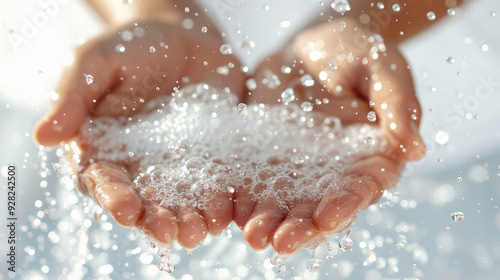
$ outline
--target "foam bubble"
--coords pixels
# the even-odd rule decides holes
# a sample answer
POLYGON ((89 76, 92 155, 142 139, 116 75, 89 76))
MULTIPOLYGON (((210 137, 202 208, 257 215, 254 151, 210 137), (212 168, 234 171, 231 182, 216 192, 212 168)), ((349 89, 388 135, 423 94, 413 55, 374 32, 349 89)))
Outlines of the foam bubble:
POLYGON ((327 193, 338 191, 338 181, 345 169, 357 159, 382 150, 385 144, 379 130, 368 124, 359 124, 343 127, 339 119, 313 111, 304 110, 295 104, 268 106, 261 104, 249 104, 243 107, 234 95, 227 91, 215 89, 203 84, 186 87, 170 96, 152 101, 142 113, 131 118, 113 119, 105 116, 88 120, 81 130, 82 138, 95 150, 94 161, 109 161, 139 167, 131 171, 135 178, 134 187, 145 200, 153 201, 163 206, 189 205, 203 209, 213 195, 230 191, 237 192, 239 188, 248 188, 254 199, 261 199, 267 196, 274 196, 280 205, 285 209, 298 200, 310 200, 317 201, 327 193))

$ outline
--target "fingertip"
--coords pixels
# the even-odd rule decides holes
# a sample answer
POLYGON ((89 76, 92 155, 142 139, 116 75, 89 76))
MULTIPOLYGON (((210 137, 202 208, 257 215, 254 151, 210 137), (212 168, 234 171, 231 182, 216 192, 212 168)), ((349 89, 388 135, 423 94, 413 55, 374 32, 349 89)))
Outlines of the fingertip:
POLYGON ((144 208, 143 213, 137 223, 142 229, 153 237, 158 241, 165 244, 170 244, 176 240, 179 231, 178 226, 176 220, 176 216, 166 209, 155 205, 145 205, 144 208))
POLYGON ((105 186, 97 187, 102 189, 102 191, 96 190, 99 197, 99 202, 104 209, 111 214, 117 223, 124 227, 130 227, 136 224, 139 219, 142 215, 143 210, 142 206, 142 202, 139 196, 128 186, 121 184, 113 183, 115 184, 109 184, 105 186))
POLYGON ((77 134, 81 126, 89 114, 86 106, 81 98, 76 94, 71 94, 67 96, 36 124, 33 131, 33 136, 34 140, 38 145, 51 146, 59 145, 61 141, 69 140, 77 134))
MULTIPOLYGON (((406 129, 402 132, 397 133, 393 133, 394 140, 392 140, 393 144, 392 144, 396 149, 395 151, 397 156, 403 160, 408 161, 417 161, 421 159, 425 156, 426 151, 425 144, 418 131, 417 123, 413 122, 409 122, 408 124, 402 124, 411 129, 406 129)), ((391 140, 388 141, 391 142, 391 140)))
POLYGON ((247 222, 247 223, 243 228, 243 236, 244 238, 252 249, 258 251, 263 250, 269 246, 270 242, 270 236, 273 230, 269 225, 269 223, 264 222, 265 218, 255 217, 247 222))
POLYGON ((291 219, 281 225, 276 232, 273 237, 272 241, 273 247, 278 254, 286 256, 293 254, 302 248, 303 248, 313 239, 319 234, 319 232, 311 220, 295 219, 291 219))
POLYGON ((349 193, 339 196, 325 197, 318 206, 314 214, 313 219, 318 229, 327 232, 333 232, 343 228, 342 225, 351 220, 356 216, 359 208, 363 201, 363 198, 359 195, 355 193, 349 193))

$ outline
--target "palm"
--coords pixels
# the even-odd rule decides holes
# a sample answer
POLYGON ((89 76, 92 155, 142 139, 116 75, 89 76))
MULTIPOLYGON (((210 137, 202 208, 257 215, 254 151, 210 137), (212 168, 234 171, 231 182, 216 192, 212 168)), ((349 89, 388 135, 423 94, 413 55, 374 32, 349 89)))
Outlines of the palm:
MULTIPOLYGON (((75 50, 75 60, 67 69, 57 89, 60 96, 52 113, 39 123, 34 134, 38 142, 45 145, 53 145, 73 137, 78 133, 82 124, 87 128, 92 128, 92 123, 85 123, 88 117, 106 116, 115 118, 130 117, 142 110, 147 102, 163 94, 169 94, 189 83, 206 82, 219 88, 229 87, 233 92, 240 96, 242 92, 243 78, 236 60, 233 56, 221 54, 219 48, 222 43, 210 38, 196 37, 181 28, 158 21, 149 21, 136 24, 130 24, 112 29, 75 50), (217 71, 220 66, 227 71, 217 71)), ((88 194, 115 218, 117 222, 125 226, 137 226, 162 243, 170 243, 176 240, 185 247, 195 247, 209 232, 215 235, 221 232, 232 221, 232 194, 224 193, 214 196, 212 202, 225 207, 206 207, 202 210, 186 205, 173 208, 159 207, 159 200, 149 195, 147 191, 140 194, 132 187, 134 178, 148 167, 139 161, 100 157, 98 153, 99 147, 80 136, 72 139, 69 158, 78 174, 82 191, 88 194)), ((124 145, 118 148, 126 151, 128 146, 124 145)))
POLYGON ((353 220, 357 213, 379 199, 383 190, 395 185, 398 179, 405 160, 414 160, 420 158, 423 152, 423 144, 415 128, 418 124, 420 109, 413 90, 411 78, 405 61, 395 47, 386 42, 379 41, 377 36, 364 32, 363 27, 354 21, 343 19, 343 22, 338 21, 322 25, 297 36, 290 45, 270 58, 260 66, 255 75, 258 86, 252 93, 249 102, 272 103, 283 102, 281 93, 288 88, 293 88, 295 95, 294 102, 300 105, 305 101, 315 105, 315 110, 340 118, 344 124, 368 123, 368 113, 377 115, 377 120, 372 123, 379 126, 388 142, 387 151, 362 158, 350 166, 345 170, 339 183, 342 196, 337 192, 327 195, 320 200, 299 201, 291 206, 289 211, 279 211, 279 206, 273 198, 258 202, 252 201, 249 194, 241 191, 235 194, 236 201, 235 209, 243 209, 235 217, 235 221, 244 231, 244 236, 251 246, 257 249, 261 249, 272 243, 277 252, 286 256, 305 246, 312 246, 321 239, 321 232, 338 232, 344 230, 353 220), (280 85, 274 88, 270 88, 260 82, 268 80, 274 74, 279 77, 280 85), (314 77, 314 85, 300 82, 308 74, 314 77), (291 71, 283 71, 283 66, 290 67, 291 71))

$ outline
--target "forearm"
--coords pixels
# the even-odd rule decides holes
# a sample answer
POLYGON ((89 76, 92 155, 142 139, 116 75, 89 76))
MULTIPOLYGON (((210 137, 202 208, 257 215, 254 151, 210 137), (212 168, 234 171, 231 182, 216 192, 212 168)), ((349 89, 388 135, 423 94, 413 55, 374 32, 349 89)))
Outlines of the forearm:
MULTIPOLYGON (((378 33, 383 37, 394 42, 401 42, 417 34, 448 15, 448 10, 456 8, 468 0, 380 0, 376 1, 370 0, 349 0, 351 10, 345 13, 346 16, 356 19, 372 31, 378 33), (435 13, 435 19, 431 20, 433 16, 428 17, 429 12, 435 13), (399 5, 399 11, 394 5, 399 5)), ((335 12, 332 8, 328 7, 325 12, 323 17, 313 21, 312 25, 327 21, 330 18, 339 16, 339 13, 335 12)))
POLYGON ((220 33, 216 27, 211 22, 204 11, 192 0, 128 0, 129 3, 123 0, 86 0, 93 8, 109 25, 116 25, 132 21, 151 20, 160 20, 175 25, 181 26, 184 20, 190 19, 192 23, 192 27, 188 24, 184 28, 191 29, 195 34, 201 32, 203 26, 208 27, 203 32, 208 34, 210 37, 221 40, 220 33))

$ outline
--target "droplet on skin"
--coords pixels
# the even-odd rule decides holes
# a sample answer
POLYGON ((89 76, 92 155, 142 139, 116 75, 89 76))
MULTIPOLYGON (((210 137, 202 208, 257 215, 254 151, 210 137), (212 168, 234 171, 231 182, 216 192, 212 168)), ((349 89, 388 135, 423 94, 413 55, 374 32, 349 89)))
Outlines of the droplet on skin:
POLYGON ((125 46, 122 44, 117 44, 115 47, 115 51, 121 53, 125 52, 125 46))
POLYGON ((292 88, 288 88, 284 90, 281 95, 282 101, 282 102, 286 104, 287 103, 293 102, 295 99, 295 94, 293 89, 292 88))
POLYGON ((154 46, 150 46, 150 49, 149 49, 151 53, 153 53, 157 50, 156 49, 154 46))
POLYGON ((306 112, 311 112, 313 110, 313 106, 310 102, 306 101, 302 103, 301 106, 302 110, 306 112))
POLYGON ((336 0, 331 4, 331 8, 337 12, 342 14, 346 12, 351 10, 350 6, 347 0, 336 0))
POLYGON ((285 65, 284 64, 281 68, 281 72, 284 74, 288 74, 291 73, 291 68, 285 65))
POLYGON ((385 7, 384 3, 380 2, 377 3, 377 8, 381 10, 385 8, 385 7))
POLYGON ((401 8, 400 5, 396 3, 397 4, 393 4, 392 7, 393 11, 398 12, 402 9, 401 8))
POLYGON ((208 29, 206 26, 202 26, 201 31, 203 33, 207 33, 208 29))
POLYGON ((91 75, 86 75, 86 83, 89 85, 93 83, 94 79, 95 78, 91 75))
POLYGON ((450 8, 450 9, 447 10, 447 14, 450 16, 455 16, 456 13, 455 10, 450 8))
POLYGON ((429 11, 427 14, 427 16, 428 20, 433 21, 436 19, 436 15, 433 11, 429 11))
POLYGON ((249 90, 255 90, 257 87, 257 83, 255 79, 251 78, 246 81, 246 85, 249 90))
POLYGON ((233 52, 232 48, 230 44, 222 44, 220 48, 220 52, 225 55, 229 55, 233 53, 233 52))
POLYGON ((451 213, 451 217, 454 222, 459 222, 463 220, 464 216, 465 215, 461 212, 453 212, 455 213, 451 213))
POLYGON ((377 114, 373 111, 370 111, 367 115, 368 120, 371 122, 375 122, 377 118, 376 115, 377 114))
POLYGON ((310 87, 314 85, 314 80, 311 75, 307 74, 305 75, 303 75, 300 79, 301 84, 306 87, 310 87))

